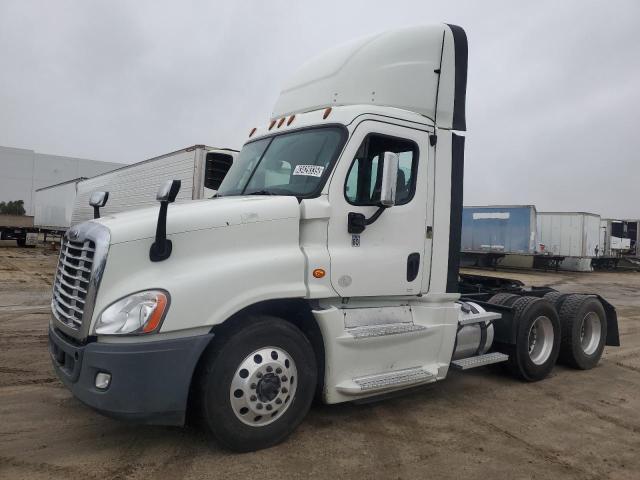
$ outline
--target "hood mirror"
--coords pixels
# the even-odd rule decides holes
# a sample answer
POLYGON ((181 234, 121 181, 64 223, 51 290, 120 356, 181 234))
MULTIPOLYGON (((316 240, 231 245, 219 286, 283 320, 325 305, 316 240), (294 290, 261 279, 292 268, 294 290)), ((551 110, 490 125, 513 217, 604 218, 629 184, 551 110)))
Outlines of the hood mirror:
POLYGON ((166 259, 171 255, 172 249, 172 241, 166 238, 166 227, 168 204, 174 202, 181 187, 181 180, 168 180, 158 190, 156 198, 160 203, 160 208, 156 230, 155 240, 150 249, 150 260, 154 262, 162 261, 166 259))
POLYGON ((109 192, 101 191, 94 191, 91 195, 89 202, 90 206, 92 206, 94 211, 94 219, 100 218, 99 209, 105 206, 108 200, 109 196, 109 192))
POLYGON ((181 180, 168 180, 159 188, 156 197, 157 201, 164 202, 173 203, 180 189, 181 185, 181 180))

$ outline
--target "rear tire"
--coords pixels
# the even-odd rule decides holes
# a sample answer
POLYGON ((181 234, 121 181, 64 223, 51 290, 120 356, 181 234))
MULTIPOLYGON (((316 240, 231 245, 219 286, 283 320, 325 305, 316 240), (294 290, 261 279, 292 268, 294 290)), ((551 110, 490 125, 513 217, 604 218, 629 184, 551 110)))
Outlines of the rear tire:
POLYGON ((585 370, 595 367, 599 361, 605 346, 607 333, 606 314, 600 301, 595 297, 583 295, 573 294, 567 297, 560 310, 560 316, 562 327, 562 335, 560 355, 560 361, 575 368, 585 370))
POLYGON ((538 381, 548 376, 553 368, 559 355, 561 335, 560 322, 556 310, 548 300, 536 297, 522 297, 513 302, 513 314, 518 327, 516 345, 511 348, 508 365, 512 373, 520 379, 531 382, 538 381))
POLYGON ((200 398, 201 415, 206 425, 216 439, 227 448, 240 452, 254 451, 276 445, 286 438, 299 424, 307 413, 314 397, 317 377, 316 361, 311 344, 297 327, 281 319, 264 314, 249 318, 243 327, 219 336, 203 360, 203 368, 198 387, 200 398))
POLYGON ((488 303, 495 304, 493 305, 511 306, 517 299, 523 298, 519 295, 508 293, 499 293, 494 295, 489 299, 488 303))
POLYGON ((551 302, 555 307, 557 312, 559 312, 562 305, 566 299, 570 294, 555 291, 545 294, 543 298, 551 302))

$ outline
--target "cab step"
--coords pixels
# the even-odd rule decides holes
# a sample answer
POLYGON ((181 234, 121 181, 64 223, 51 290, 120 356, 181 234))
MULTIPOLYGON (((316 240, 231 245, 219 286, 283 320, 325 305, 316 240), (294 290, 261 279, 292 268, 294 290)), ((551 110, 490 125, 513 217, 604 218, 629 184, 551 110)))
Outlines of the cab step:
POLYGON ((436 381, 436 376, 430 372, 421 367, 414 367, 395 371, 353 378, 351 381, 342 382, 336 386, 337 390, 348 395, 356 395, 366 393, 389 390, 400 387, 409 386, 436 381))
POLYGON ((503 362, 508 360, 509 356, 500 352, 494 352, 477 356, 451 361, 451 366, 458 370, 466 370, 491 364, 503 362))
POLYGON ((422 325, 418 325, 411 323, 400 323, 396 324, 386 324, 369 326, 355 327, 344 330, 346 334, 339 338, 348 339, 362 339, 394 335, 411 334, 426 332, 428 328, 422 325))

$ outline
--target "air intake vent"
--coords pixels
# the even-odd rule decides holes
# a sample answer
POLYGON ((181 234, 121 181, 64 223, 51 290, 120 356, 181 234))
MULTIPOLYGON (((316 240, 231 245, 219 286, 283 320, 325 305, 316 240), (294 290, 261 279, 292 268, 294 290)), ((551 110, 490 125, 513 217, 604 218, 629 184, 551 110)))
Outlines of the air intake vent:
POLYGON ((211 152, 206 155, 205 176, 204 185, 206 189, 217 190, 233 163, 233 158, 231 155, 211 152))

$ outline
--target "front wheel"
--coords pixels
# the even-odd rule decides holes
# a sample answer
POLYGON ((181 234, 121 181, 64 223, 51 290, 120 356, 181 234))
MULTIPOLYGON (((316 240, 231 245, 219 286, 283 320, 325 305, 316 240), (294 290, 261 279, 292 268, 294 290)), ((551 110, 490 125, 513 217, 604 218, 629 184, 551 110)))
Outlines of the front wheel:
POLYGON ((211 350, 204 359, 205 367, 201 379, 201 397, 200 402, 205 423, 214 436, 225 446, 236 451, 253 451, 272 446, 282 441, 297 427, 308 411, 315 393, 317 374, 316 362, 311 344, 297 327, 279 318, 267 316, 251 317, 246 326, 232 333, 219 337, 211 350))

